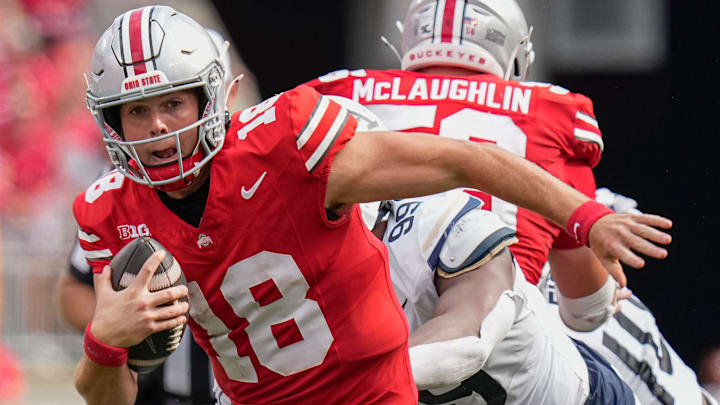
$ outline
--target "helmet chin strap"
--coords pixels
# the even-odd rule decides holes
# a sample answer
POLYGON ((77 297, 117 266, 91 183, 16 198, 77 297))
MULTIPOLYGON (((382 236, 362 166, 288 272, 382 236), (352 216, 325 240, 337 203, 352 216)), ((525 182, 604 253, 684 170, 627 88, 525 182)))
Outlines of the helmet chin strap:
MULTIPOLYGON (((203 154, 200 150, 200 141, 199 138, 191 154, 187 157, 179 157, 182 161, 182 173, 188 173, 185 177, 179 179, 173 182, 161 185, 153 184, 153 186, 161 191, 166 192, 178 191, 190 185, 197 177, 198 172, 193 171, 198 163, 203 160, 203 154)), ((147 178, 152 183, 171 179, 180 175, 179 165, 178 160, 154 167, 142 165, 147 178)), ((128 163, 132 168, 141 173, 139 166, 136 160, 138 158, 133 156, 128 163)))
MULTIPOLYGON (((159 191, 168 192, 177 191, 189 186, 197 177, 198 173, 192 172, 196 165, 204 158, 202 153, 197 152, 186 158, 182 158, 182 169, 184 173, 190 173, 185 177, 170 183, 159 185, 154 185, 159 191)), ((178 162, 174 161, 158 167, 144 167, 147 176, 151 182, 157 182, 170 179, 178 176, 179 172, 178 167, 178 162)), ((135 170, 140 171, 137 163, 134 158, 127 163, 135 170)))

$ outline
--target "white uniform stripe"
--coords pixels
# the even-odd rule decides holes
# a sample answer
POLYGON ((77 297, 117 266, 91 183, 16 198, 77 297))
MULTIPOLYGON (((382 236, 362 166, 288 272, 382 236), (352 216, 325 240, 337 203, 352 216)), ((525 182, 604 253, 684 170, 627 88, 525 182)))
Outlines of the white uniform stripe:
POLYGON ((92 243, 96 242, 101 239, 98 236, 91 234, 86 233, 81 230, 78 230, 78 238, 89 243, 92 243))
POLYGON ((98 250, 84 250, 83 248, 82 252, 86 259, 89 260, 104 258, 108 258, 112 256, 112 252, 108 249, 98 250))
MULTIPOLYGON (((149 38, 149 20, 151 7, 144 7, 141 18, 141 32, 143 51, 143 59, 148 60, 152 57, 151 46, 149 38)), ((148 72, 152 71, 153 67, 152 62, 145 62, 146 71, 148 72)))
POLYGON ((581 120, 597 128, 599 128, 597 121, 594 118, 587 114, 586 114, 579 111, 576 114, 576 118, 581 120))
POLYGON ((306 168, 310 171, 312 171, 316 165, 326 153, 333 143, 339 132, 343 130, 346 121, 348 117, 348 111, 343 107, 330 128, 317 148, 305 163, 306 168))
MULTIPOLYGON (((130 34, 129 30, 130 24, 130 17, 133 10, 130 10, 124 14, 122 21, 121 31, 122 45, 122 54, 123 61, 128 62, 132 61, 132 56, 130 44, 130 34)), ((127 70, 127 74, 134 76, 134 68, 130 67, 127 70)))
MULTIPOLYGON (((436 11, 434 25, 433 30, 434 33, 432 42, 437 43, 441 42, 443 25, 442 23, 446 0, 438 0, 436 7, 436 11)), ((451 1, 456 1, 454 0, 448 0, 451 1)))
POLYGON ((329 99, 321 96, 320 100, 316 106, 315 110, 303 129, 297 139, 297 147, 299 151, 302 148, 314 133, 317 127, 324 116, 329 104, 329 99))
POLYGON ((584 141, 595 143, 599 146, 602 151, 604 148, 604 144, 602 140, 601 136, 594 132, 578 128, 574 128, 574 138, 584 141))
POLYGON ((91 269, 83 255, 83 252, 78 242, 76 242, 72 251, 71 256, 70 262, 71 266, 75 268, 79 272, 83 274, 87 274, 91 273, 91 269))
POLYGON ((451 42, 456 44, 460 44, 460 38, 462 34, 462 30, 464 14, 464 10, 465 0, 454 0, 456 3, 454 11, 453 26, 453 38, 451 42))

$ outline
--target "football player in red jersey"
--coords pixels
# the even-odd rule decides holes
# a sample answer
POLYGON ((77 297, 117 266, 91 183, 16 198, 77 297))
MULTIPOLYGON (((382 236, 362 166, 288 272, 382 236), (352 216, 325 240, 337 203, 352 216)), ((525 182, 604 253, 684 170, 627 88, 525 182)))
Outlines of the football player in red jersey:
POLYGON ((87 103, 99 126, 116 170, 101 178, 76 198, 73 208, 84 255, 95 272, 96 310, 85 334, 85 353, 76 370, 75 386, 88 403, 131 403, 136 391, 135 380, 126 365, 127 349, 155 331, 172 328, 187 320, 197 341, 210 356, 220 389, 232 403, 296 404, 301 403, 416 403, 417 395, 408 360, 408 327, 389 278, 386 248, 363 225, 359 208, 352 203, 418 196, 461 186, 481 189, 541 213, 559 224, 577 224, 576 237, 591 240, 594 249, 618 270, 620 260, 636 267, 643 264, 635 252, 662 258, 667 252, 653 243, 669 243, 671 237, 657 228, 670 228, 671 221, 654 215, 615 215, 530 163, 493 146, 419 134, 412 136, 390 132, 355 132, 356 120, 344 108, 305 85, 289 90, 227 118, 220 52, 199 24, 168 6, 148 6, 123 13, 100 38, 91 62, 87 103), (109 261, 125 244, 138 235, 150 235, 162 243, 178 260, 189 284, 151 293, 146 288, 163 254, 155 254, 146 262, 132 287, 116 293, 110 283, 109 261), (188 294, 190 317, 186 319, 187 304, 174 301, 188 294))
MULTIPOLYGON (((337 71, 308 83, 322 94, 340 95, 361 103, 379 116, 390 130, 431 133, 446 137, 494 144, 529 160, 590 197, 594 196, 595 182, 592 170, 600 160, 603 142, 590 99, 555 85, 523 81, 535 57, 528 27, 521 9, 513 0, 414 0, 409 8, 402 29, 402 70, 377 71, 373 70, 337 71)), ((619 269, 609 271, 615 280, 608 276, 606 257, 596 255, 556 223, 496 195, 470 191, 484 201, 484 208, 493 211, 516 230, 520 242, 510 247, 529 282, 537 284, 544 264, 549 259, 560 291, 563 320, 574 330, 592 330, 614 313, 617 300, 631 295, 628 291, 616 289, 616 279, 623 287, 626 279, 619 269)))
MULTIPOLYGON (((182 338, 180 345, 172 357, 152 372, 138 376, 138 392, 135 405, 179 404, 186 405, 208 405, 216 402, 213 390, 213 377, 209 367, 210 362, 206 354, 197 344, 190 333, 185 333, 182 338)), ((93 286, 93 273, 83 255, 78 241, 72 249, 67 267, 58 280, 56 290, 61 315, 70 326, 82 332, 92 319, 96 301, 93 286)), ((230 48, 226 46, 226 40, 217 30, 206 29, 222 54, 221 60, 225 69, 225 80, 228 85, 234 78, 230 48)), ((237 97, 238 85, 229 88, 227 104, 249 106, 257 103, 259 95, 251 91, 255 84, 252 78, 241 98, 237 97)), ((98 177, 104 176, 115 167, 108 165, 98 177)), ((131 228, 128 233, 133 233, 131 228)))

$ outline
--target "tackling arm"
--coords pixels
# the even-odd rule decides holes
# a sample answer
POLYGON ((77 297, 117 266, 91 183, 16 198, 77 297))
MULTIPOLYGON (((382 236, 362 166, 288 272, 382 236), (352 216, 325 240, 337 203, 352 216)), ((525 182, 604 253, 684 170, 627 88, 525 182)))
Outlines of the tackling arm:
POLYGON ((512 326, 515 318, 516 309, 515 302, 506 294, 506 290, 511 290, 513 283, 513 268, 511 255, 507 249, 503 249, 501 253, 485 264, 472 271, 465 272, 456 277, 450 278, 436 277, 436 284, 439 296, 432 318, 413 332, 410 337, 410 356, 412 369, 418 389, 436 388, 460 382, 476 373, 482 368, 495 345, 502 340, 512 326))

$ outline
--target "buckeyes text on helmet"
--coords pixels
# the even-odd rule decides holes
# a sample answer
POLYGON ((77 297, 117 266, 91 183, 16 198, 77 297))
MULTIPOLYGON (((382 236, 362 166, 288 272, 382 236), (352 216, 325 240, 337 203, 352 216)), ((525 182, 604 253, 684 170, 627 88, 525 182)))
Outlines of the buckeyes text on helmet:
POLYGON ((414 0, 408 10, 403 24, 402 47, 402 70, 417 70, 430 66, 455 66, 481 72, 491 73, 506 79, 524 80, 534 59, 534 53, 527 24, 521 9, 514 0, 414 0))
POLYGON ((91 62, 86 97, 87 103, 102 132, 111 160, 122 174, 139 183, 171 191, 187 186, 221 148, 224 140, 226 119, 224 86, 225 68, 220 49, 202 26, 189 17, 167 6, 148 6, 128 11, 117 17, 97 43, 91 62), (200 97, 200 108, 198 119, 193 125, 153 138, 152 142, 174 137, 177 142, 178 160, 161 167, 145 167, 138 157, 135 146, 148 140, 129 142, 123 138, 116 107, 120 104, 187 89, 195 89, 200 97), (180 137, 196 130, 199 137, 193 151, 180 151, 180 137))

